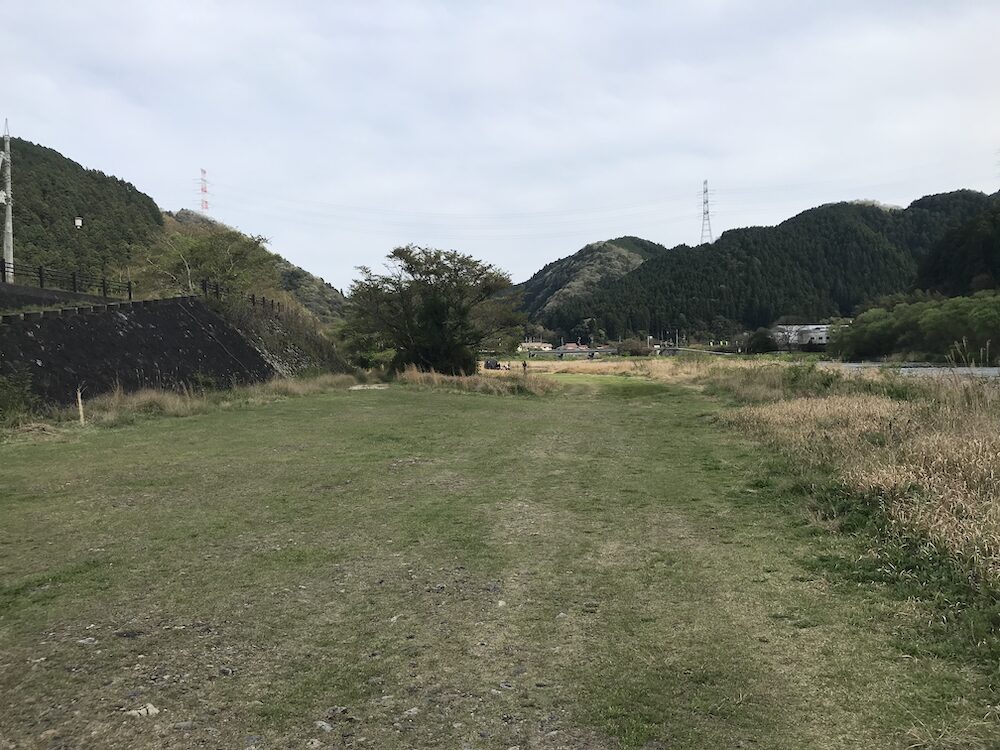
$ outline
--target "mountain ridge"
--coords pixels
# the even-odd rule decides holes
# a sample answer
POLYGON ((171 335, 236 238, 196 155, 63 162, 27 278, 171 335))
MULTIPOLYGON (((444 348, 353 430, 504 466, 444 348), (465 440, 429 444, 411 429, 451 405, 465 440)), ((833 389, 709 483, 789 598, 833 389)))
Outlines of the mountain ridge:
MULTIPOLYGON (((866 300, 911 289, 920 264, 942 238, 989 207, 998 198, 968 189, 920 197, 905 208, 890 207, 871 201, 836 202, 807 209, 775 225, 730 229, 709 245, 665 247, 623 274, 610 274, 587 286, 577 285, 572 295, 556 296, 560 290, 543 284, 537 274, 524 284, 544 289, 548 295, 523 304, 533 323, 566 335, 590 318, 609 336, 656 335, 668 328, 682 327, 716 336, 772 323, 783 315, 815 319, 846 315, 866 300)), ((569 270, 582 250, 543 268, 551 278, 561 266, 569 270)))
POLYGON ((163 211, 152 198, 125 180, 82 165, 51 148, 18 138, 10 139, 14 180, 13 198, 15 261, 18 266, 44 266, 67 272, 135 281, 137 293, 144 297, 193 291, 204 277, 238 289, 295 301, 326 324, 339 319, 345 302, 343 295, 328 283, 267 248, 265 238, 250 236, 191 210, 163 211), (247 263, 244 269, 217 263, 213 251, 229 252, 229 259, 247 263), (83 228, 75 229, 74 218, 82 217, 83 228))

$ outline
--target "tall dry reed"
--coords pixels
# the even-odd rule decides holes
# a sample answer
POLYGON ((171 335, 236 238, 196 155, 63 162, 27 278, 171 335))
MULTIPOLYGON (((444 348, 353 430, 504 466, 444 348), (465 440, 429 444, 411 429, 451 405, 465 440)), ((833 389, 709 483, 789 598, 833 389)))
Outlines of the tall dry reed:
POLYGON ((786 365, 744 365, 716 362, 695 379, 700 385, 722 391, 747 404, 724 417, 735 427, 767 441, 804 464, 832 468, 849 489, 879 498, 889 520, 903 533, 930 541, 941 551, 966 565, 993 585, 1000 585, 1000 383, 956 376, 919 378, 873 372, 851 374, 807 368, 799 372, 786 365))
MULTIPOLYGON (((132 423, 141 418, 152 416, 185 417, 206 413, 216 409, 263 404, 284 398, 308 395, 346 388, 358 382, 354 375, 325 373, 312 376, 277 378, 259 383, 220 390, 192 388, 182 385, 176 389, 159 389, 147 388, 129 392, 119 388, 83 401, 83 412, 86 423, 102 426, 114 426, 132 423)), ((49 416, 56 422, 68 423, 77 419, 77 406, 54 410, 49 416)))
POLYGON ((405 384, 426 387, 442 388, 495 395, 538 395, 550 392, 557 387, 556 383, 531 373, 524 373, 513 371, 504 371, 464 376, 452 376, 430 371, 422 371, 412 365, 397 375, 397 381, 405 384))

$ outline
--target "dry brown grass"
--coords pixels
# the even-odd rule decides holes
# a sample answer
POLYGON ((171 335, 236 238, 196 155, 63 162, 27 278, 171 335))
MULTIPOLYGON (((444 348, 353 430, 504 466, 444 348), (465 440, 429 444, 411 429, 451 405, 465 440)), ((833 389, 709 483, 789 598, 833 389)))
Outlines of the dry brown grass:
POLYGON ((692 384, 721 368, 738 370, 760 368, 762 364, 740 359, 727 359, 706 355, 702 356, 593 360, 579 359, 557 360, 528 360, 528 373, 588 375, 618 375, 642 377, 679 384, 692 384))
MULTIPOLYGON (((204 390, 184 387, 174 390, 147 388, 132 392, 126 392, 120 388, 84 401, 84 415, 87 423, 102 426, 114 426, 133 423, 139 418, 151 416, 186 417, 206 413, 215 409, 257 405, 289 397, 297 397, 346 388, 358 382, 353 375, 326 373, 308 377, 275 378, 269 381, 223 390, 204 390)), ((77 406, 57 410, 51 415, 55 421, 70 424, 78 420, 77 406)))
MULTIPOLYGON (((558 360, 544 360, 532 359, 527 361, 529 373, 543 373, 609 375, 623 375, 642 374, 639 368, 644 364, 646 360, 582 360, 578 359, 558 360)), ((512 364, 512 368, 517 366, 512 364)))
MULTIPOLYGON (((182 389, 178 391, 146 388, 133 392, 126 392, 119 388, 85 401, 85 414, 88 421, 103 425, 117 424, 140 415, 151 415, 183 417, 206 412, 210 406, 208 399, 191 389, 182 389)), ((75 406, 65 415, 71 419, 77 415, 75 406)))
POLYGON ((411 366, 397 375, 397 381, 410 385, 440 388, 498 395, 531 394, 538 395, 547 393, 557 388, 557 384, 549 380, 537 377, 530 373, 524 374, 513 371, 485 371, 479 374, 466 376, 450 376, 431 371, 425 372, 411 366))
POLYGON ((303 396, 351 387, 359 381, 353 376, 348 374, 326 373, 311 377, 287 378, 277 378, 249 386, 244 390, 252 397, 266 399, 278 396, 303 396))
MULTIPOLYGON (((893 382, 890 377, 875 374, 837 375, 825 391, 775 400, 764 397, 780 390, 774 381, 775 371, 750 369, 737 374, 735 392, 748 401, 764 402, 741 407, 726 418, 740 429, 770 441, 803 463, 834 468, 848 488, 880 499, 888 519, 902 532, 931 540, 937 548, 965 564, 994 585, 1000 584, 1000 388, 997 383, 954 378, 929 378, 916 382, 893 382), (884 390, 890 394, 895 387, 908 398, 901 398, 870 391, 884 390), (743 381, 747 372, 761 379, 756 386, 743 381)), ((733 379, 733 372, 715 373, 714 378, 733 379)))

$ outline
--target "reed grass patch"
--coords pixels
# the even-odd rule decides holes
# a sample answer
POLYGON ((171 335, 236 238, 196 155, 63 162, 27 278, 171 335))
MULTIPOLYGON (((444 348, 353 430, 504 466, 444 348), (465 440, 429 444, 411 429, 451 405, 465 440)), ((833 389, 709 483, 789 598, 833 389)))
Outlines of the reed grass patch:
POLYGON ((726 396, 742 406, 721 416, 726 423, 767 442, 806 466, 830 468, 849 491, 878 498, 887 517, 900 533, 926 540, 990 586, 1000 585, 1000 386, 994 381, 952 376, 918 378, 882 370, 847 373, 810 364, 724 360, 692 366, 673 362, 658 363, 650 371, 654 377, 682 377, 710 392, 726 396))
POLYGON ((534 373, 519 373, 515 371, 503 371, 498 373, 457 376, 446 375, 433 371, 422 371, 413 366, 409 366, 397 375, 397 382, 413 386, 446 389, 496 395, 539 395, 551 392, 558 388, 558 384, 550 380, 538 376, 534 373))
MULTIPOLYGON (((214 389, 185 384, 173 389, 146 388, 135 391, 126 391, 120 387, 89 398, 82 392, 83 426, 114 427, 133 424, 142 419, 161 417, 190 417, 218 410, 261 405, 283 399, 301 397, 349 388, 359 382, 358 376, 342 373, 319 373, 306 376, 282 377, 259 383, 237 386, 227 389, 214 389)), ((0 422, 0 438, 35 436, 43 425, 45 436, 52 436, 81 427, 79 406, 45 406, 35 400, 27 401, 17 401, 17 411, 11 410, 0 422)))

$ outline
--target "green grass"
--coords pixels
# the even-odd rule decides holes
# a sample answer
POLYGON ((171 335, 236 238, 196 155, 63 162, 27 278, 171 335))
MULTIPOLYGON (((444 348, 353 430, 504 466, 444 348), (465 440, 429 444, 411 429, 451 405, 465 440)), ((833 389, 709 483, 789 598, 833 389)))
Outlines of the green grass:
POLYGON ((947 653, 908 651, 899 634, 916 632, 926 611, 918 601, 895 597, 884 582, 858 579, 849 585, 823 561, 859 559, 865 552, 859 537, 828 533, 808 517, 799 480, 785 478, 780 462, 716 425, 717 404, 691 391, 632 378, 569 376, 560 395, 503 397, 394 386, 382 391, 339 391, 110 429, 80 429, 0 445, 0 745, 72 747, 305 747, 309 739, 329 747, 778 748, 990 747, 996 697, 985 674, 947 653), (137 719, 122 712, 149 702, 162 713, 137 719))

